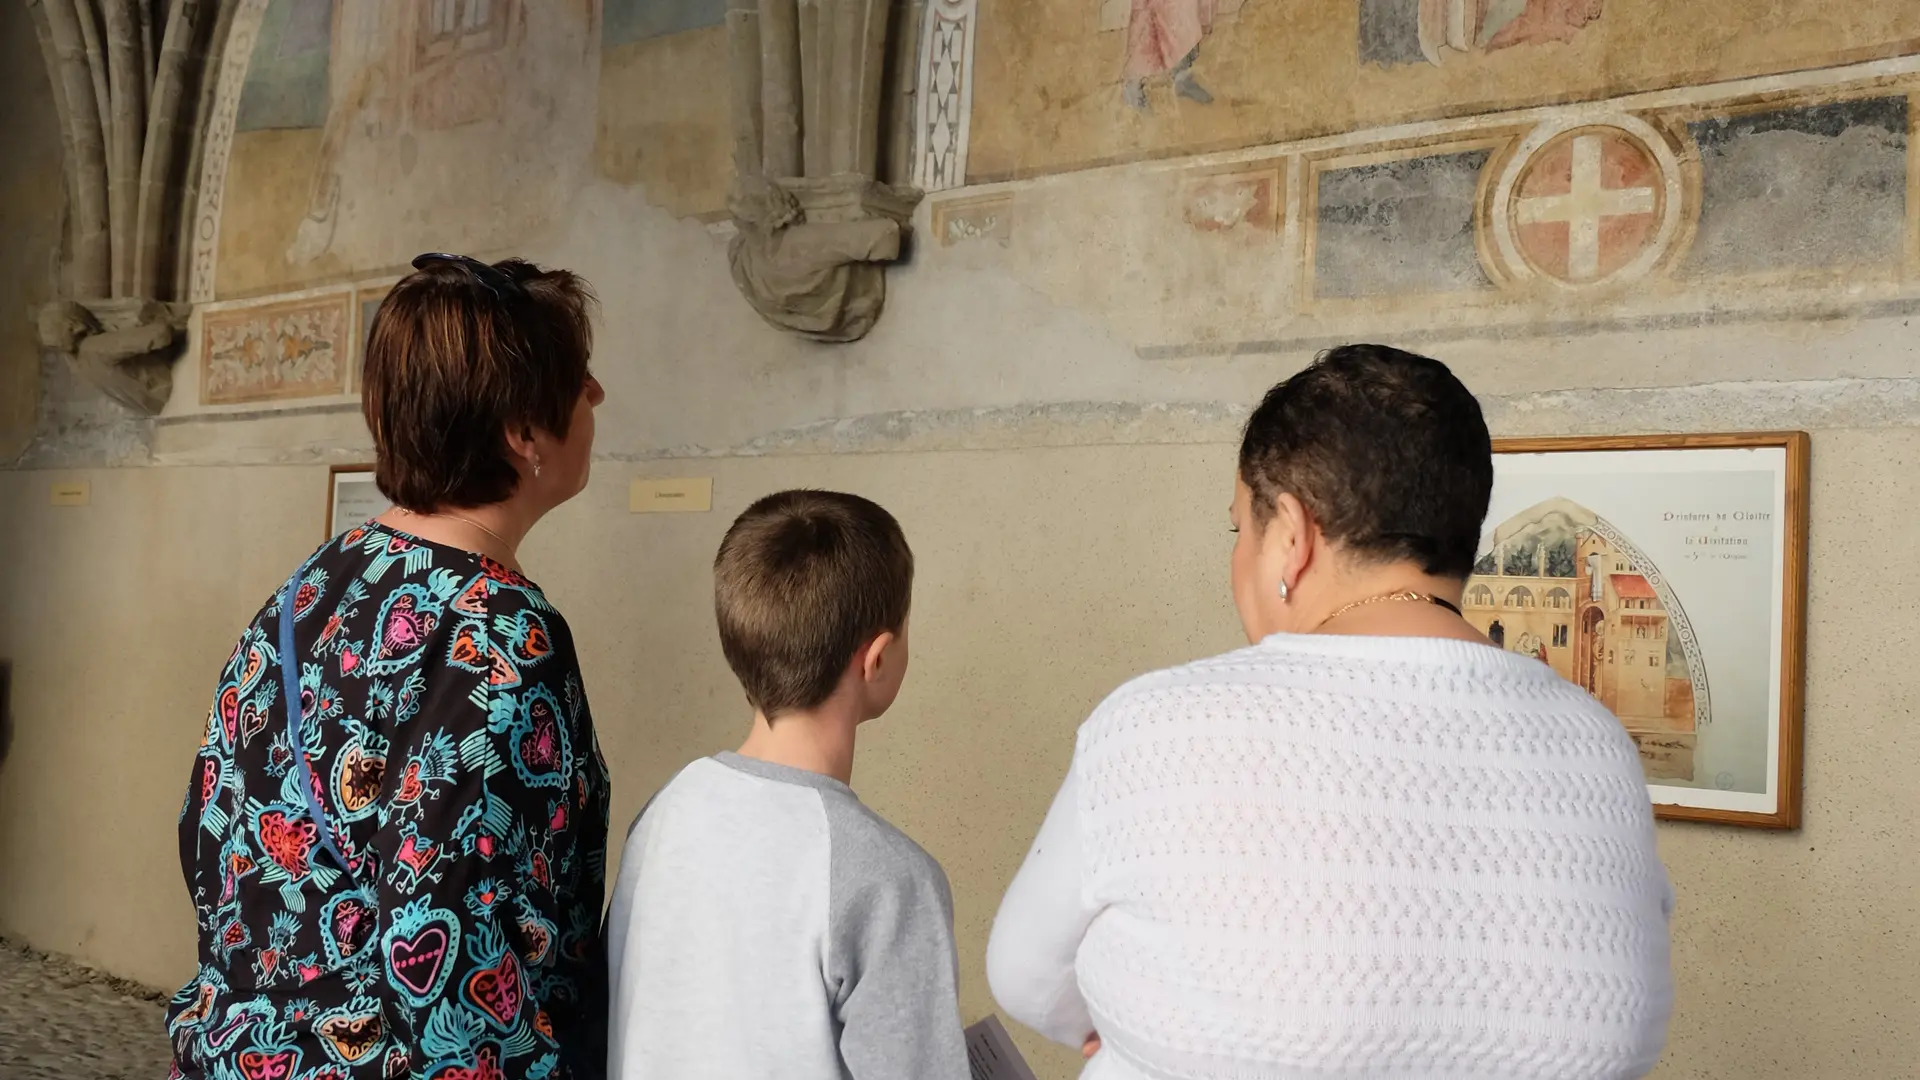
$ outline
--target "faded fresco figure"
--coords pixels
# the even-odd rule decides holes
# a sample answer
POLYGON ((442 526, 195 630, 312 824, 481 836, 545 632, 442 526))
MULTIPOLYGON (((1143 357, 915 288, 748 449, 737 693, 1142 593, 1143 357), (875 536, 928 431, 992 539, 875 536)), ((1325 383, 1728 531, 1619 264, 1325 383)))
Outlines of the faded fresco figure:
POLYGON ((1358 0, 1360 61, 1388 66, 1424 63, 1440 66, 1452 58, 1495 52, 1515 46, 1570 42, 1601 16, 1605 0, 1358 0))
POLYGON ((1518 45, 1570 42, 1587 25, 1600 17, 1604 0, 1493 0, 1487 7, 1487 18, 1481 32, 1487 51, 1494 51, 1518 45))
POLYGON ((1215 0, 1133 0, 1127 34, 1125 93, 1128 104, 1137 109, 1147 109, 1145 89, 1146 79, 1169 73, 1176 94, 1200 104, 1211 104, 1213 97, 1196 79, 1192 70, 1202 40, 1213 28, 1215 0))
POLYGON ((1138 111, 1150 108, 1146 90, 1148 81, 1168 75, 1176 96, 1203 105, 1213 103, 1213 95, 1198 81, 1193 69, 1204 39, 1211 34, 1216 24, 1235 16, 1244 0, 1105 0, 1102 6, 1102 30, 1126 28, 1123 92, 1126 103, 1138 111))
POLYGON ((306 212, 284 256, 288 267, 308 267, 329 255, 347 265, 390 265, 439 240, 447 221, 459 221, 476 248, 496 247, 521 231, 541 226, 577 185, 592 141, 597 74, 597 6, 589 0, 336 0, 328 26, 326 106, 318 155, 308 182, 306 212), (408 208, 402 219, 366 212, 374 205, 408 208))

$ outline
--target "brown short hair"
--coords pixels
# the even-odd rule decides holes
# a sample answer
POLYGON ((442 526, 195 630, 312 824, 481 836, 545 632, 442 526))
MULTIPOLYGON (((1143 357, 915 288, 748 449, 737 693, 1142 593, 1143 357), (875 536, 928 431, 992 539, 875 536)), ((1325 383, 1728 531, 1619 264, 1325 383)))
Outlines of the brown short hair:
POLYGON ((375 444, 377 487, 397 506, 420 511, 491 504, 509 498, 519 481, 503 436, 512 427, 537 427, 563 439, 588 376, 594 297, 587 282, 567 270, 545 270, 517 258, 498 263, 485 278, 455 260, 433 260, 395 285, 378 309, 368 341, 363 379, 363 411, 375 444))
POLYGON ((909 616, 914 558, 898 522, 884 508, 860 496, 827 491, 793 490, 765 496, 742 513, 727 532, 715 560, 715 606, 723 652, 755 708, 768 717, 817 706, 831 696, 854 652, 878 633, 899 631, 909 616))
POLYGON ((1493 476, 1490 436, 1480 406, 1469 390, 1441 362, 1384 345, 1348 345, 1328 351, 1308 368, 1272 388, 1247 422, 1239 455, 1239 474, 1251 490, 1256 523, 1264 528, 1281 493, 1292 493, 1311 513, 1327 537, 1361 558, 1380 562, 1413 561, 1427 574, 1462 580, 1470 576, 1490 498, 1493 476))

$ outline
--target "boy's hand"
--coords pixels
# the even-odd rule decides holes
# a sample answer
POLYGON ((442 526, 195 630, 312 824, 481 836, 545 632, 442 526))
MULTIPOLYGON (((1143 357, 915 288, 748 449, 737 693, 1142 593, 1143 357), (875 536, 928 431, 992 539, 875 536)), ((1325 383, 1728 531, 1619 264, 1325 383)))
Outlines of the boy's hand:
POLYGON ((1089 1060, 1098 1053, 1101 1048, 1101 1041, 1097 1032, 1089 1035, 1083 1045, 1082 1050, 1083 1059, 1089 1060))

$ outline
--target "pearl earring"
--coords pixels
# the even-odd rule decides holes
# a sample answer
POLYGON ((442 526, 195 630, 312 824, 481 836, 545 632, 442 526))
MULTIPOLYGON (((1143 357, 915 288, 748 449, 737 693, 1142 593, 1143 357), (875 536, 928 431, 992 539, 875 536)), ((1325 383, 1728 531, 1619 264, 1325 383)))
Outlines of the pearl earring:
POLYGON ((536 454, 533 464, 533 471, 536 478, 541 475, 542 465, 540 458, 536 454))
POLYGON ((1281 602, 1284 603, 1288 602, 1290 590, 1288 585, 1283 579, 1278 586, 1278 595, 1281 602))

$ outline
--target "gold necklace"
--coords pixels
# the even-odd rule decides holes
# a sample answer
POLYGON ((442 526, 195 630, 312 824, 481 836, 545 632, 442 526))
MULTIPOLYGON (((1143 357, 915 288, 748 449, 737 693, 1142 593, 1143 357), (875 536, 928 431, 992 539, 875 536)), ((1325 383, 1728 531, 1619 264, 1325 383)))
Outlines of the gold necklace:
POLYGON ((494 538, 502 544, 511 560, 516 554, 515 546, 498 533, 477 521, 462 515, 440 512, 420 514, 402 507, 401 514, 411 517, 438 517, 462 522, 479 530, 494 538))
POLYGON ((1461 615, 1460 609, 1452 603, 1436 595, 1409 590, 1400 590, 1363 599, 1342 606, 1316 624, 1316 630, 1343 615, 1360 607, 1385 602, 1419 602, 1428 603, 1442 608, 1456 615, 1461 615))

